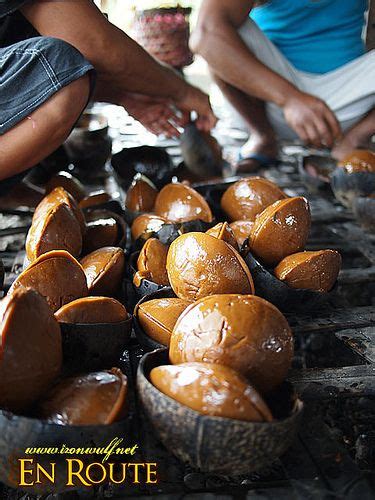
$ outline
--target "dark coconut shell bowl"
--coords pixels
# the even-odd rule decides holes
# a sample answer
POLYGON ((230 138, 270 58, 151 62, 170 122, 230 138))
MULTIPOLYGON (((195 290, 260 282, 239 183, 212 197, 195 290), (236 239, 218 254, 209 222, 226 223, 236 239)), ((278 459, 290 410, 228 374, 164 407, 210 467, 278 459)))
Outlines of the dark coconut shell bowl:
POLYGON ((298 169, 301 180, 303 183, 311 193, 326 192, 331 192, 331 185, 330 185, 332 173, 337 166, 337 162, 331 157, 320 155, 311 155, 307 156, 300 156, 298 162, 298 169))
POLYGON ((64 374, 69 374, 78 373, 84 371, 93 371, 108 368, 112 366, 117 365, 119 360, 122 356, 130 340, 132 329, 132 317, 130 314, 127 320, 115 323, 72 324, 60 322, 63 350, 63 368, 64 374))
POLYGON ((183 234, 191 232, 205 232, 216 224, 214 221, 210 223, 200 220, 194 220, 181 223, 169 223, 163 224, 161 228, 157 232, 148 233, 143 237, 138 238, 135 243, 135 248, 141 248, 147 239, 151 237, 157 238, 159 241, 165 245, 169 245, 176 239, 183 234))
POLYGON ((216 139, 209 134, 202 132, 197 128, 195 123, 189 123, 185 128, 183 133, 180 138, 181 153, 186 167, 199 178, 204 177, 215 177, 222 176, 223 162, 221 148, 216 139))
MULTIPOLYGON (((0 437, 0 481, 12 488, 18 488, 18 481, 17 472, 20 464, 16 461, 19 457, 34 458, 48 471, 51 469, 50 462, 56 462, 55 484, 48 483, 27 487, 28 491, 41 494, 50 492, 59 493, 67 490, 66 481, 66 458, 75 458, 70 455, 25 455, 25 447, 32 448, 60 447, 64 444, 69 448, 106 446, 117 436, 127 436, 131 441, 131 436, 134 435, 133 420, 132 413, 128 414, 126 418, 108 425, 90 425, 86 426, 70 425, 60 425, 48 422, 40 419, 16 415, 8 411, 0 410, 0 426, 1 430, 0 437)), ((78 457, 85 462, 86 458, 90 464, 93 461, 101 461, 104 456, 82 455, 78 457)))
POLYGON ((114 199, 109 199, 108 201, 104 201, 100 203, 87 207, 84 207, 83 210, 84 214, 89 213, 95 210, 99 210, 101 209, 110 211, 120 216, 124 216, 124 211, 119 201, 114 199))
MULTIPOLYGON (((116 222, 118 233, 117 240, 111 245, 125 249, 127 241, 128 233, 128 227, 123 217, 117 213, 107 209, 101 208, 93 208, 85 211, 85 217, 87 222, 91 222, 97 220, 101 218, 113 218, 116 222)), ((90 252, 94 250, 90 250, 90 252)))
POLYGON ((375 197, 358 197, 354 200, 353 207, 354 215, 363 228, 375 234, 375 197))
POLYGON ((206 200, 210 207, 212 211, 213 215, 217 221, 223 221, 227 220, 227 216, 223 211, 221 207, 221 199, 226 190, 235 182, 244 177, 229 178, 226 182, 219 182, 214 184, 210 183, 193 185, 194 189, 196 189, 206 200))
POLYGON ((272 408, 274 416, 279 419, 272 422, 250 422, 226 418, 205 416, 181 404, 160 392, 149 380, 149 373, 155 367, 169 363, 167 349, 160 349, 144 355, 140 362, 137 375, 137 383, 138 393, 146 413, 162 443, 180 460, 201 471, 235 476, 248 473, 270 465, 287 450, 295 438, 301 421, 303 405, 300 400, 290 397, 280 398, 288 401, 289 408, 277 412, 276 408, 272 408))
POLYGON ((138 306, 146 302, 154 299, 171 298, 176 297, 176 296, 171 287, 167 287, 152 293, 151 293, 143 297, 137 304, 135 308, 134 315, 134 330, 138 341, 143 348, 147 351, 152 351, 158 349, 165 348, 165 346, 151 338, 149 335, 147 335, 141 326, 137 317, 137 310, 138 306))
POLYGON ((65 148, 70 159, 76 168, 77 177, 85 178, 95 173, 103 167, 110 156, 112 147, 112 141, 108 133, 108 122, 106 117, 101 113, 86 111, 81 117, 65 143, 65 148))
POLYGON ((126 148, 112 156, 111 162, 121 186, 126 191, 130 185, 134 176, 138 173, 145 175, 155 184, 158 189, 171 182, 174 175, 175 168, 171 157, 163 148, 152 146, 140 146, 138 147, 126 148))
POLYGON ((253 256, 248 247, 248 241, 245 240, 241 250, 241 253, 251 273, 254 283, 256 295, 265 299, 273 304, 283 312, 294 312, 298 311, 305 312, 315 309, 323 305, 328 299, 331 293, 336 289, 336 284, 330 292, 322 292, 306 289, 293 288, 280 280, 270 271, 265 267, 253 256))
POLYGON ((375 194, 375 172, 358 172, 348 173, 343 167, 337 167, 332 174, 331 183, 332 189, 337 200, 348 208, 353 209, 356 197, 369 197, 370 195, 375 194))
POLYGON ((156 283, 145 278, 141 279, 139 286, 136 286, 133 282, 133 278, 137 271, 137 261, 140 252, 135 252, 131 254, 128 262, 130 278, 133 288, 136 300, 137 303, 141 298, 150 294, 166 288, 165 286, 156 283))

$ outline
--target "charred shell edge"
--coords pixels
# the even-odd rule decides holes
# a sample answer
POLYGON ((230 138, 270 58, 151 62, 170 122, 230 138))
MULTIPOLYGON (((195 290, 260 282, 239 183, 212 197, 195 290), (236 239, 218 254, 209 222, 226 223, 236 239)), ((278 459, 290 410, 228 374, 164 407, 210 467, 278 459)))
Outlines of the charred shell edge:
POLYGON ((313 309, 321 305, 326 301, 337 285, 335 285, 330 292, 321 292, 305 289, 297 289, 289 286, 277 278, 269 271, 251 254, 248 244, 248 240, 245 240, 241 250, 241 253, 250 271, 254 281, 255 291, 256 295, 260 296, 273 304, 281 310, 285 312, 294 312, 298 310, 305 311, 313 309))

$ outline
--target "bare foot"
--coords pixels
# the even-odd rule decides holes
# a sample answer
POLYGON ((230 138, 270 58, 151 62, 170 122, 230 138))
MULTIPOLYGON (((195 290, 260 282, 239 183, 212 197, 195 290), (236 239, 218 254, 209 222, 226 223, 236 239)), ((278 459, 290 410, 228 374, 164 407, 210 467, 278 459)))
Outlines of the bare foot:
POLYGON ((341 141, 331 150, 331 155, 338 160, 342 160, 355 149, 370 149, 372 136, 375 135, 375 110, 372 110, 368 115, 346 132, 341 141))
POLYGON ((246 158, 252 154, 258 154, 263 155, 271 159, 276 159, 278 154, 278 147, 276 139, 273 135, 261 136, 251 134, 250 139, 241 147, 241 155, 244 159, 239 161, 235 166, 236 173, 249 173, 256 172, 261 166, 260 162, 255 159, 246 158))

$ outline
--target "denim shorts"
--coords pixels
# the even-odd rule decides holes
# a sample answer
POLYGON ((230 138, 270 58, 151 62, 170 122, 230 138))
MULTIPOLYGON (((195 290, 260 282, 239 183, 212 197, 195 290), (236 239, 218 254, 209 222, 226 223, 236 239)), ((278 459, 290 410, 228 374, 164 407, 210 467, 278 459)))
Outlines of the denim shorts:
MULTIPOLYGON (((69 44, 59 39, 37 36, 39 37, 30 38, 0 49, 0 135, 6 132, 29 115, 42 104, 63 87, 90 72, 91 95, 94 85, 94 74, 93 67, 83 56, 79 51, 69 44)), ((0 196, 6 193, 26 175, 27 171, 0 182, 0 196)))
POLYGON ((36 109, 58 91, 65 86, 93 70, 93 66, 85 59, 79 51, 69 44, 61 40, 48 37, 37 37, 28 39, 0 49, 0 134, 3 134, 32 113, 36 109))

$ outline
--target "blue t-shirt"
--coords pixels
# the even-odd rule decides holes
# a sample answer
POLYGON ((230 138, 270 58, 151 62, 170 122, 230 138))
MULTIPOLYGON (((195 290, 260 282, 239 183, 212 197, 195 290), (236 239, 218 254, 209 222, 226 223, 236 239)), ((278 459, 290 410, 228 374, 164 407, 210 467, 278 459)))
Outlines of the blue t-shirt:
POLYGON ((365 15, 368 5, 368 0, 270 0, 269 2, 252 10, 250 16, 264 33, 271 40, 294 67, 305 72, 321 74, 334 70, 359 57, 365 52, 365 46, 361 36, 365 20, 365 15))

